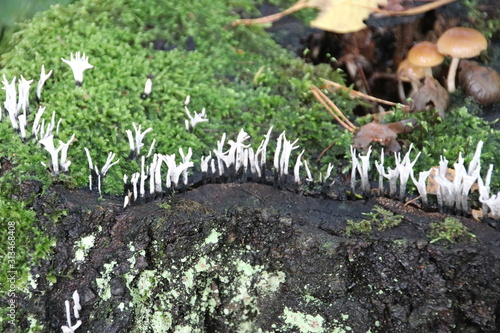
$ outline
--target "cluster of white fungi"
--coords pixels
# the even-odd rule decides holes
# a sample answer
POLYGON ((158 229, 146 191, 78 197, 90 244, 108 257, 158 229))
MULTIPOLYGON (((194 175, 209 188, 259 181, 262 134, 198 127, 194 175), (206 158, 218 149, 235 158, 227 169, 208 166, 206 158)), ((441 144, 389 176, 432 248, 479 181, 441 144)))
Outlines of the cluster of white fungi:
MULTIPOLYGON (((399 153, 395 155, 396 167, 385 169, 383 149, 379 160, 374 163, 378 176, 378 193, 405 200, 407 183, 410 178, 419 192, 421 202, 424 207, 428 205, 428 195, 435 195, 439 208, 469 213, 469 193, 476 182, 484 217, 488 211, 493 218, 500 218, 500 193, 491 195, 490 186, 493 165, 489 166, 485 179, 481 177, 480 156, 483 143, 479 142, 473 158, 466 170, 463 157, 459 156, 452 169, 448 169, 448 161, 442 156, 438 167, 420 173, 416 179, 413 169, 419 154, 412 161, 410 157, 412 146, 403 158, 399 153), (438 188, 429 193, 427 179, 432 177, 438 188), (385 190, 384 179, 388 180, 388 194, 385 190), (449 170, 453 170, 453 177, 449 177, 449 170)), ((289 174, 291 153, 298 148, 297 140, 291 141, 287 139, 284 132, 279 135, 276 142, 272 166, 268 171, 267 153, 272 131, 271 127, 257 148, 253 149, 248 142, 249 136, 242 128, 234 140, 227 140, 225 132, 213 151, 201 157, 200 169, 203 182, 245 181, 271 182, 279 187, 291 184, 297 188, 304 184, 313 184, 314 180, 307 163, 303 158, 303 150, 297 156, 293 170, 293 176, 289 174)), ((130 149, 129 158, 140 161, 140 170, 129 176, 123 174, 124 190, 124 207, 169 193, 183 190, 192 183, 195 175, 192 148, 178 148, 179 155, 155 153, 155 139, 151 144, 146 155, 141 154, 144 138, 153 128, 142 130, 142 126, 132 123, 133 130, 126 130, 130 149)), ((32 123, 30 136, 47 150, 51 159, 50 164, 42 163, 56 176, 69 170, 68 149, 75 135, 65 142, 58 139, 57 149, 53 139, 58 137, 61 119, 57 119, 54 111, 49 122, 42 119, 46 108, 40 105, 32 123)), ((6 91, 4 109, 13 127, 20 135, 23 141, 28 140, 29 89, 33 80, 26 80, 22 75, 16 84, 16 77, 9 82, 4 74, 2 89, 6 91)), ((371 147, 364 156, 351 149, 352 162, 351 189, 353 193, 360 189, 364 196, 369 197, 373 191, 370 184, 370 163, 371 147), (355 181, 359 173, 361 184, 355 181)), ((90 150, 84 147, 90 171, 89 180, 89 190, 96 190, 101 196, 101 184, 109 169, 120 161, 113 152, 109 152, 106 162, 100 169, 93 161, 90 150)), ((93 68, 84 53, 70 54, 70 60, 60 58, 72 68, 76 85, 82 85, 84 71, 93 68)), ((186 130, 192 130, 197 124, 209 121, 205 110, 192 113, 189 109, 190 97, 188 95, 183 105, 187 118, 185 122, 186 130)), ((37 100, 41 102, 43 85, 53 72, 42 67, 36 93, 37 100)), ((316 183, 328 186, 333 184, 332 165, 328 165, 326 173, 317 178, 316 183)), ((147 79, 141 98, 149 98, 152 90, 152 80, 147 79)))
MULTIPOLYGON (((428 204, 428 195, 435 195, 439 209, 461 213, 470 213, 469 197, 472 187, 476 184, 479 194, 479 200, 482 204, 482 213, 485 217, 490 211, 492 218, 500 218, 500 192, 493 196, 489 188, 494 165, 490 165, 483 180, 481 173, 480 158, 483 142, 479 141, 472 159, 466 168, 464 164, 464 159, 460 152, 456 163, 453 164, 453 168, 448 167, 449 161, 441 155, 439 166, 433 167, 427 171, 419 172, 417 179, 413 168, 421 153, 418 153, 412 162, 410 157, 412 145, 402 158, 400 153, 395 153, 395 168, 384 168, 384 154, 382 149, 380 160, 374 162, 378 175, 378 193, 405 201, 407 183, 410 178, 419 192, 421 203, 425 209, 428 204), (388 180, 389 186, 387 194, 384 185, 384 178, 388 180), (435 187, 429 186, 428 177, 432 177, 435 187)), ((356 177, 358 173, 361 180, 361 192, 368 197, 372 191, 369 177, 371 146, 365 155, 358 154, 351 148, 352 163, 351 184, 352 191, 356 192, 356 177)))

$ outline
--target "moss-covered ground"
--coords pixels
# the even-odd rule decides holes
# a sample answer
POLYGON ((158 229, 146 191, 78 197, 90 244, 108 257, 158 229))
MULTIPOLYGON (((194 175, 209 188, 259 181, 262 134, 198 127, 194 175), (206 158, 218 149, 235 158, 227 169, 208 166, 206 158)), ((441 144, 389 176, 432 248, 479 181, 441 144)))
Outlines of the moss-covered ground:
MULTIPOLYGON (((145 151, 156 139, 156 151, 165 154, 177 153, 179 148, 193 148, 195 161, 212 150, 224 132, 233 140, 241 128, 251 135, 255 149, 269 127, 273 126, 274 138, 285 129, 288 138, 298 138, 307 159, 312 161, 329 143, 336 142, 316 168, 320 169, 332 161, 339 172, 349 166, 348 151, 352 136, 333 122, 330 115, 314 100, 308 88, 312 84, 320 85, 320 77, 343 83, 343 74, 332 70, 327 65, 311 66, 282 48, 260 27, 230 26, 243 13, 257 17, 259 1, 244 0, 164 1, 123 0, 113 1, 82 0, 67 6, 55 6, 22 25, 21 30, 12 36, 8 52, 0 56, 0 74, 11 80, 22 75, 28 80, 33 79, 29 121, 31 125, 38 106, 35 102, 35 89, 42 65, 53 73, 43 90, 40 104, 47 108, 44 118, 47 123, 54 112, 62 120, 59 138, 66 142, 74 133, 76 138, 69 148, 70 172, 54 179, 40 162, 49 163, 49 156, 33 138, 23 143, 5 116, 0 123, 0 151, 2 167, 0 171, 0 236, 3 242, 9 236, 8 221, 15 222, 16 289, 26 291, 31 261, 47 256, 54 241, 35 222, 38 216, 29 208, 33 196, 22 192, 19 186, 24 180, 35 179, 41 183, 38 194, 56 181, 74 189, 87 187, 89 171, 84 146, 89 149, 95 165, 102 167, 110 150, 116 153, 121 162, 111 168, 103 183, 103 191, 107 194, 121 194, 123 189, 123 175, 139 171, 139 163, 127 160, 129 149, 126 130, 133 130, 132 123, 154 129, 145 137, 145 151), (70 68, 60 60, 77 51, 85 52, 94 68, 85 71, 83 85, 76 87, 70 68), (186 131, 184 123, 186 116, 182 102, 191 95, 190 111, 199 111, 205 107, 209 121, 199 125, 192 131, 186 131), (152 95, 146 99, 140 97, 148 77, 153 81, 152 95)), ((476 104, 463 98, 457 98, 445 120, 437 120, 425 113, 417 115, 423 128, 405 138, 423 153, 417 165, 421 170, 436 165, 441 153, 453 162, 461 151, 466 159, 470 159, 479 140, 485 141, 482 158, 483 164, 499 166, 500 133, 470 111, 477 108, 476 104)), ((5 285, 9 269, 6 247, 2 247, 0 284, 5 285)), ((356 102, 343 95, 331 97, 349 115, 356 102)), ((387 120, 408 117, 399 111, 387 120)), ((493 186, 498 186, 500 177, 494 175, 493 186)))

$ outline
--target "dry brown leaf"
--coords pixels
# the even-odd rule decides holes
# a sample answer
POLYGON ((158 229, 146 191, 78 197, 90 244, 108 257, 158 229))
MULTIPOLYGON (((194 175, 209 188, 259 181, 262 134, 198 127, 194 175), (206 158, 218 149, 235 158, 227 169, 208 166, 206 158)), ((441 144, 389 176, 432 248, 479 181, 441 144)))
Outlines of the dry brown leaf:
POLYGON ((375 8, 376 10, 379 5, 387 5, 387 0, 309 0, 309 6, 317 8, 321 11, 320 12, 315 20, 311 21, 310 24, 313 27, 324 30, 339 33, 347 33, 359 31, 367 27, 366 26, 363 21, 368 18, 375 8))
MULTIPOLYGON (((439 167, 435 166, 437 167, 433 167, 428 177, 426 186, 426 190, 428 194, 431 194, 436 195, 439 188, 439 186, 435 179, 435 177, 439 169, 439 167)), ((446 168, 445 178, 451 182, 453 182, 455 175, 455 170, 451 168, 446 168)), ((479 187, 478 186, 477 182, 475 182, 471 187, 470 192, 472 192, 477 191, 479 187)))
POLYGON ((473 219, 480 222, 483 217, 483 212, 481 208, 479 209, 472 209, 471 212, 473 219))
POLYGON ((424 86, 419 89, 412 97, 413 101, 410 110, 411 112, 416 111, 421 111, 425 110, 429 106, 434 106, 434 108, 438 110, 440 117, 444 119, 445 115, 445 110, 447 109, 449 102, 449 94, 447 90, 440 85, 438 81, 430 77, 426 77, 425 81, 424 86))
MULTIPOLYGON (((426 190, 428 194, 431 194, 436 195, 439 188, 439 185, 435 179, 435 177, 439 171, 439 167, 433 167, 428 177, 427 181, 426 190)), ((455 174, 455 170, 450 168, 446 168, 445 178, 448 180, 452 182, 454 180, 455 174)))

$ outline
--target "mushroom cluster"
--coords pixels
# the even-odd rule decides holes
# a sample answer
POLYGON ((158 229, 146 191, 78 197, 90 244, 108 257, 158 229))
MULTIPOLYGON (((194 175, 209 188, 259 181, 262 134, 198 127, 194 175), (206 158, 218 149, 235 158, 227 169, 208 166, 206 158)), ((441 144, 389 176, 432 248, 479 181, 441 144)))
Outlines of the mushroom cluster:
MULTIPOLYGON (((397 69, 399 96, 404 103, 406 99, 402 82, 411 82, 412 88, 409 96, 415 99, 416 91, 422 89, 421 81, 425 76, 426 82, 430 82, 427 78, 433 78, 432 68, 441 64, 446 56, 452 57, 448 71, 446 82, 447 92, 452 93, 456 88, 457 67, 463 72, 459 75, 459 81, 467 95, 483 105, 491 105, 499 102, 500 98, 499 79, 500 77, 496 71, 490 68, 477 65, 473 66, 468 62, 462 66, 458 67, 461 59, 469 59, 477 56, 487 48, 487 40, 480 32, 472 28, 460 27, 454 27, 445 31, 435 43, 425 41, 417 43, 409 50, 407 58, 402 61, 397 69)), ((441 116, 445 114, 442 106, 439 111, 441 116)), ((443 106, 447 105, 447 96, 443 102, 443 106)), ((420 96, 420 98, 428 99, 428 96, 420 96)), ((436 105, 435 98, 429 98, 434 100, 433 104, 436 105)), ((431 91, 441 91, 441 89, 435 89, 431 91)), ((423 90, 420 95, 427 94, 423 90)), ((441 86, 435 81, 431 81, 437 84, 441 86)), ((444 96, 442 92, 438 94, 444 96)), ((415 110, 415 104, 412 109, 415 110)))

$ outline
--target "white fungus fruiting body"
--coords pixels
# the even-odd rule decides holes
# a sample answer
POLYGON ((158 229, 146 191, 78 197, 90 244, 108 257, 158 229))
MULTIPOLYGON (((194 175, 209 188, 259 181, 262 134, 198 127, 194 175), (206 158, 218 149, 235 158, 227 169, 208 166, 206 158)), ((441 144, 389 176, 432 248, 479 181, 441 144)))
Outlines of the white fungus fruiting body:
POLYGON ((152 83, 151 79, 148 78, 146 81, 144 89, 144 91, 141 95, 141 98, 144 99, 148 98, 150 95, 152 91, 152 83))
POLYGON ((40 102, 41 98, 42 89, 44 85, 47 80, 51 75, 53 71, 51 70, 47 73, 45 73, 45 69, 43 64, 42 67, 39 81, 38 81, 36 93, 37 97, 40 102))
POLYGON ((93 69, 91 68, 95 67, 88 62, 88 56, 86 56, 84 52, 81 56, 79 51, 75 53, 74 57, 72 52, 70 55, 70 60, 68 60, 61 58, 62 61, 70 66, 73 72, 76 86, 81 86, 83 82, 83 75, 84 71, 88 69, 93 69))

